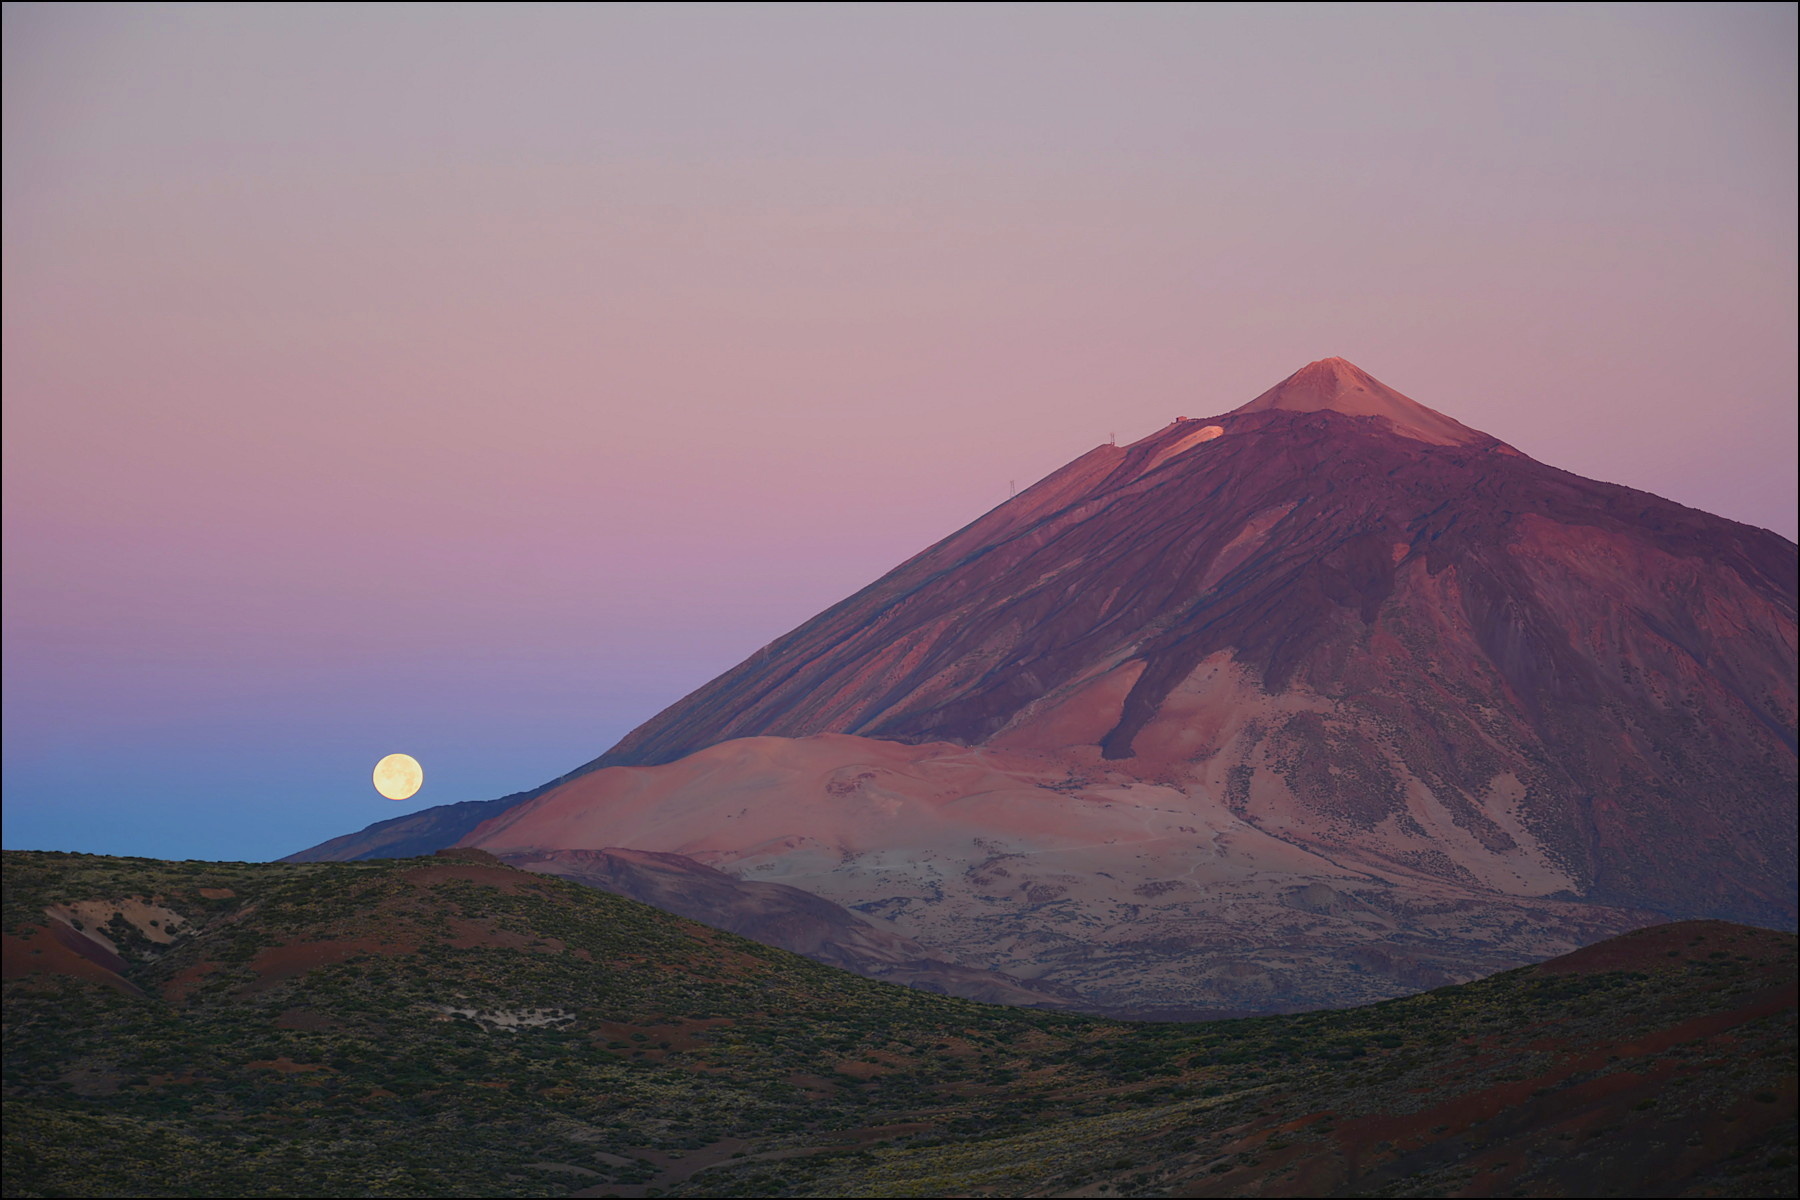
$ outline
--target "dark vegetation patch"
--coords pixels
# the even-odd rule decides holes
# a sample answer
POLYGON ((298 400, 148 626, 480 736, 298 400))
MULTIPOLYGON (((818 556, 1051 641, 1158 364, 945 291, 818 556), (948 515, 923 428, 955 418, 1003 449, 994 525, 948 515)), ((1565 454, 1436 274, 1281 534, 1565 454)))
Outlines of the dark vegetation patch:
POLYGON ((1287 779, 1294 795, 1324 815, 1341 818, 1361 828, 1373 828, 1386 817, 1406 811, 1402 786, 1380 747, 1351 728, 1330 721, 1314 711, 1292 714, 1269 741, 1270 765, 1287 779))

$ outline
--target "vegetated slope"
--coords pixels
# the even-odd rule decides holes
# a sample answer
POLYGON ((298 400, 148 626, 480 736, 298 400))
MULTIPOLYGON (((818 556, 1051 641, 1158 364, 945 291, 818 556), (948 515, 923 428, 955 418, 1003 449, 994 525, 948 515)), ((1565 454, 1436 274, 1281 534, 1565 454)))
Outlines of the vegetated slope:
POLYGON ((1794 938, 1711 921, 1668 926, 1604 943, 1551 964, 1363 1009, 1201 1024, 1144 1026, 976 1004, 869 981, 609 895, 456 851, 456 857, 319 865, 187 863, 18 852, 5 855, 6 1195, 641 1195, 652 1186, 669 1195, 1203 1194, 1783 1194, 1794 1186, 1794 938))
POLYGON ((515 857, 508 864, 595 887, 858 974, 967 999, 1032 1007, 1070 1008, 1072 996, 1044 990, 997 972, 976 970, 931 957, 926 949, 811 893, 781 884, 741 880, 677 854, 617 849, 555 851, 515 857))
MULTIPOLYGON (((591 848, 510 855, 508 862, 636 899, 670 912, 863 975, 938 993, 991 1002, 1054 1008, 1086 1008, 1074 994, 1053 984, 1029 983, 1000 972, 947 961, 911 939, 812 892, 778 883, 745 881, 675 853, 613 848, 602 840, 591 848)), ((517 796, 501 800, 442 806, 372 826, 386 839, 381 857, 406 857, 454 843, 481 823, 480 812, 501 813, 517 796)))

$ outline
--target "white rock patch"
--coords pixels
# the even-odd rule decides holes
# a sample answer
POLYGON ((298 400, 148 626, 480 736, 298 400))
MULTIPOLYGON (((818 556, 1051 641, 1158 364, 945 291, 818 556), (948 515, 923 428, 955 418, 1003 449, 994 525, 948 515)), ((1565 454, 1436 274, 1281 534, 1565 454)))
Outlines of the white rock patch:
POLYGON ((563 1010, 549 1008, 483 1011, 473 1008, 439 1006, 438 1010, 446 1019, 460 1016, 473 1020, 485 1030, 492 1031, 498 1029, 513 1031, 524 1028, 560 1025, 575 1021, 575 1014, 563 1010))

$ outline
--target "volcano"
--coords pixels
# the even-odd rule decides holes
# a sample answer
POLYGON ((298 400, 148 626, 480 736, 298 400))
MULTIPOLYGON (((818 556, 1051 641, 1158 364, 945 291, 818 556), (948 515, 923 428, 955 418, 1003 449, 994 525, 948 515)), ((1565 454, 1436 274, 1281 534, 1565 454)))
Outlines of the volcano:
POLYGON ((1796 917, 1796 546, 1778 535, 1544 465, 1333 358, 1312 363, 1237 410, 1171 424, 1130 446, 1100 445, 663 711, 592 762, 531 793, 389 821, 294 856, 329 860, 416 853, 458 841, 551 872, 563 851, 621 848, 680 856, 741 879, 779 882, 830 899, 956 963, 1052 985, 1112 1011, 1244 1010, 1361 1002, 1541 959, 1654 920, 1709 917, 1792 928, 1796 917))

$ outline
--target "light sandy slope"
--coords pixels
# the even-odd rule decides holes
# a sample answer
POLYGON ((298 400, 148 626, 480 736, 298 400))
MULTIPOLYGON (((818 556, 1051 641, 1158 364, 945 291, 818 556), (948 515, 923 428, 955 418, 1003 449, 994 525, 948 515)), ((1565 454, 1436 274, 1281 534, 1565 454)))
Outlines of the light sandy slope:
POLYGON ((1142 738, 1148 753, 1126 762, 1103 761, 1094 745, 1059 749, 1114 720, 1133 671, 1120 667, 1045 705, 987 747, 898 743, 845 735, 739 738, 660 766, 607 768, 578 778, 479 827, 463 844, 522 859, 549 850, 619 846, 684 855, 745 879, 785 883, 839 902, 961 964, 1059 984, 1097 1004, 1131 1008, 1207 1009, 1354 1002, 1549 956, 1646 920, 1646 915, 1569 901, 1567 875, 1512 816, 1517 780, 1497 777, 1484 808, 1510 838, 1475 837, 1418 780, 1407 778, 1401 810, 1372 826, 1297 806, 1271 761, 1282 750, 1257 732, 1308 711, 1331 713, 1331 701, 1299 691, 1267 696, 1224 653, 1204 662, 1142 738), (1253 761, 1249 787, 1233 787, 1233 769, 1253 761))

